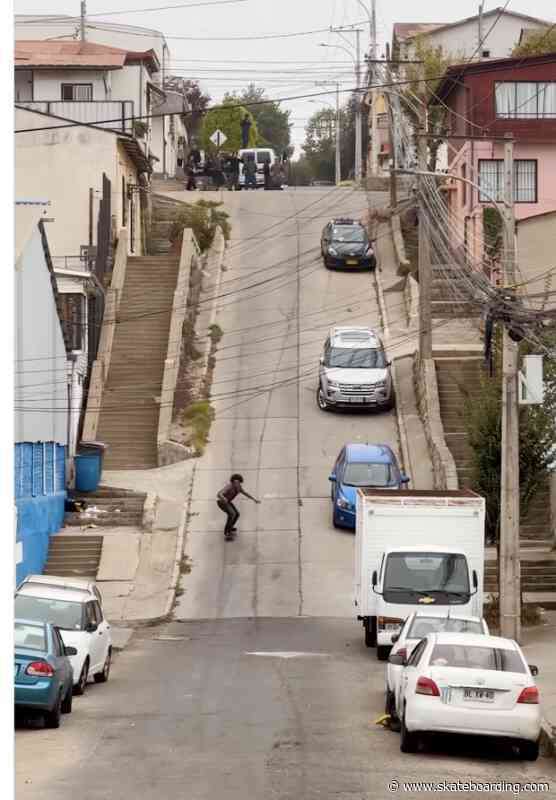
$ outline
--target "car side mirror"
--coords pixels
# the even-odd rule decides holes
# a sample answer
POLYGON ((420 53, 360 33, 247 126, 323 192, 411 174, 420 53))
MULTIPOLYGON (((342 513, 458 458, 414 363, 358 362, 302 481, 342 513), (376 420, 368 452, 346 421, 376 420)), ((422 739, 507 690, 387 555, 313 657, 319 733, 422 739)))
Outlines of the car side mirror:
POLYGON ((74 656, 78 654, 77 648, 76 648, 72 646, 66 646, 64 649, 64 654, 67 656, 74 656))
POLYGON ((392 645, 393 644, 394 644, 398 641, 400 637, 399 634, 393 634, 391 638, 392 645))
POLYGON ((386 367, 390 367, 392 365, 392 361, 391 360, 387 360, 386 363, 386 367))
POLYGON ((378 580, 377 576, 377 572, 375 569, 372 574, 372 585, 374 588, 377 584, 378 580))
POLYGON ((476 591, 478 588, 478 580, 477 573, 474 569, 473 571, 472 578, 473 582, 473 586, 476 591))
POLYGON ((529 668, 532 676, 534 677, 538 676, 539 672, 539 670, 538 666, 534 665, 529 665, 529 668))
POLYGON ((329 481, 332 482, 336 482, 336 477, 335 473, 333 473, 329 475, 329 481))
POLYGON ((319 359, 319 361, 320 365, 324 365, 325 361, 324 356, 321 356, 319 359))
POLYGON ((89 633, 93 633, 97 630, 98 626, 97 624, 93 622, 89 622, 85 627, 85 631, 89 633))
POLYGON ((400 666, 406 666, 406 659, 401 655, 397 653, 389 655, 388 661, 390 664, 400 666))
POLYGON ((410 477, 404 474, 402 474, 401 477, 401 483, 404 484, 408 484, 410 481, 410 477))

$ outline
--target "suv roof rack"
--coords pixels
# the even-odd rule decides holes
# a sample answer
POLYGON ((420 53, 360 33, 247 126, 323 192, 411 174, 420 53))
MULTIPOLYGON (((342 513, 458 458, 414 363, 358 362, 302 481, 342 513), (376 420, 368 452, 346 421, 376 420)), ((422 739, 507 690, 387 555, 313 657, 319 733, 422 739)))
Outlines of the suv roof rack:
POLYGON ((341 225, 344 224, 355 225, 355 224, 359 225, 361 223, 360 222, 351 218, 334 218, 332 221, 333 224, 341 225))

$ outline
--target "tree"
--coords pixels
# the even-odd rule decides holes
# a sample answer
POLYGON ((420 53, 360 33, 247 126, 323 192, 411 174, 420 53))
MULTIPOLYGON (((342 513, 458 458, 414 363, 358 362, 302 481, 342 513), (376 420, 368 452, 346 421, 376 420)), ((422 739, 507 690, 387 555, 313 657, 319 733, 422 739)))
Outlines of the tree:
POLYGON ((261 101, 266 100, 266 89, 257 86, 251 82, 246 88, 239 93, 226 94, 224 102, 240 103, 248 108, 257 125, 259 145, 272 147, 280 155, 289 150, 291 125, 289 121, 290 111, 281 109, 279 103, 269 100, 263 103, 261 101))
POLYGON ((553 27, 547 31, 543 29, 536 31, 532 31, 528 33, 523 42, 515 47, 512 53, 512 57, 535 56, 556 52, 556 28, 553 27))
MULTIPOLYGON (((314 173, 314 178, 322 180, 335 180, 335 141, 336 111, 330 108, 324 108, 312 115, 306 127, 305 141, 302 147, 314 173)), ((348 102, 340 111, 340 140, 341 174, 342 179, 353 177, 355 157, 355 125, 356 99, 353 95, 348 102)), ((367 109, 362 109, 362 149, 364 154, 368 149, 368 126, 366 122, 367 109)))
POLYGON ((444 52, 441 46, 433 47, 428 44, 425 37, 417 37, 415 47, 414 59, 424 62, 424 75, 425 81, 419 81, 423 65, 407 64, 405 75, 406 80, 416 82, 408 84, 403 93, 405 100, 405 108, 415 128, 419 126, 420 122, 418 109, 415 107, 416 99, 428 106, 428 132, 435 137, 428 140, 429 154, 429 170, 435 171, 436 167, 438 150, 447 132, 447 108, 440 104, 428 105, 435 96, 441 80, 438 76, 442 76, 448 67, 458 61, 453 55, 444 52))
POLYGON ((213 152, 216 148, 209 137, 218 129, 226 135, 225 150, 237 151, 242 148, 241 122, 246 115, 251 119, 252 124, 250 129, 248 145, 252 147, 256 146, 258 139, 257 127, 252 115, 246 108, 236 103, 229 103, 208 112, 204 118, 200 135, 202 149, 213 152))
POLYGON ((288 183, 293 186, 306 186, 310 185, 315 176, 314 176, 311 164, 305 155, 301 155, 300 158, 289 163, 289 172, 288 183))
MULTIPOLYGON (((501 460, 502 388, 501 349, 498 341, 495 376, 481 378, 480 404, 469 394, 465 403, 465 420, 468 440, 472 450, 472 486, 486 499, 486 519, 487 537, 498 540, 500 521, 500 470, 501 460)), ((556 363, 552 359, 544 358, 545 399, 543 405, 519 407, 519 458, 520 508, 523 515, 527 513, 528 507, 537 492, 547 480, 549 467, 553 460, 554 446, 556 439, 556 363)), ((545 335, 545 344, 553 349, 556 340, 556 334, 545 335)), ((523 342, 519 349, 523 356, 532 350, 523 342)))
POLYGON ((164 88, 182 93, 185 97, 191 110, 186 116, 185 120, 187 132, 190 139, 198 134, 202 118, 210 103, 211 97, 203 92, 196 81, 186 80, 177 76, 169 76, 164 83, 164 88))

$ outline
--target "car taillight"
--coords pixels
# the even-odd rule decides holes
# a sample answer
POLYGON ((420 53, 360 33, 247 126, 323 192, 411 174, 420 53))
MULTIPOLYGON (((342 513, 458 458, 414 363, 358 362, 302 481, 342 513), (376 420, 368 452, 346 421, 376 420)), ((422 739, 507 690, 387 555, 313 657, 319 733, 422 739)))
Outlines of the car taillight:
POLYGON ((539 692, 537 686, 531 686, 523 689, 518 698, 517 703, 526 704, 539 704, 539 692))
POLYGON ((51 665, 44 661, 36 661, 30 663, 27 667, 25 671, 28 675, 32 676, 47 677, 52 677, 54 674, 54 670, 51 665))
POLYGON ((440 696, 440 692, 437 685, 432 679, 425 677, 419 677, 418 681, 416 686, 415 693, 424 695, 438 697, 440 696))
POLYGON ((402 626, 403 620, 398 618, 394 618, 379 616, 378 619, 378 627, 383 628, 387 625, 391 625, 402 626))

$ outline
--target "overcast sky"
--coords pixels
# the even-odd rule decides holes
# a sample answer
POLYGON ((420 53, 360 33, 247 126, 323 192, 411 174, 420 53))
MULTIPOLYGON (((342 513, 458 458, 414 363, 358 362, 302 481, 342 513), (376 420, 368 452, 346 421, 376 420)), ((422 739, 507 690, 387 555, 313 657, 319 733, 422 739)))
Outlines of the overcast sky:
MULTIPOLYGON (((276 98, 322 91, 313 85, 316 80, 340 80, 345 88, 353 86, 351 55, 342 49, 319 47, 320 42, 350 48, 350 42, 355 43, 355 35, 347 34, 347 42, 327 29, 332 27, 365 21, 366 16, 358 0, 245 0, 234 4, 200 8, 147 11, 106 16, 105 21, 156 28, 167 35, 173 61, 171 68, 173 73, 201 79, 202 86, 217 102, 226 90, 240 89, 251 80, 267 88, 268 95, 276 98), (325 32, 291 38, 256 40, 257 35, 311 31, 325 28, 325 32), (253 37, 246 41, 181 41, 171 36, 212 37, 253 37)), ((419 4, 405 0, 377 0, 377 25, 380 49, 379 55, 383 55, 385 42, 391 40, 393 22, 449 22, 478 13, 478 3, 467 0, 420 0, 419 4)), ((292 110, 294 144, 303 142, 306 119, 327 101, 334 103, 334 95, 321 98, 286 101, 283 106, 292 110)), ((54 13, 78 15, 80 0, 59 0, 51 5, 47 0, 14 0, 15 13, 37 14, 54 13)), ((555 0, 511 0, 507 9, 556 21, 555 0)), ((112 10, 121 11, 178 4, 181 0, 113 0, 112 10)), ((87 12, 93 14, 110 10, 109 0, 87 0, 87 12)), ((366 29, 361 40, 363 50, 368 44, 368 25, 360 25, 366 29)), ((486 0, 485 11, 503 4, 502 0, 490 3, 486 0)), ((369 8, 371 0, 362 0, 369 8)), ((95 17, 95 23, 103 17, 95 17)))

